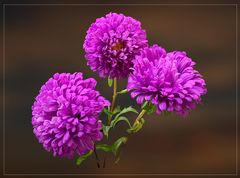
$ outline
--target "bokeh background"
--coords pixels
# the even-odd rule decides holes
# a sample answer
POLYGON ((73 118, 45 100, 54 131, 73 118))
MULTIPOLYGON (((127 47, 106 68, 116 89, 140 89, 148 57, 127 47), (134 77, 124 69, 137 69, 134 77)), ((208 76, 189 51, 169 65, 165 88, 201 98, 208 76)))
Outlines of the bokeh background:
MULTIPOLYGON (((6 100, 5 137, 6 141, 5 148, 5 173, 10 174, 77 173, 174 173, 200 173, 204 174, 213 173, 236 173, 236 151, 236 9, 235 5, 215 6, 211 5, 177 6, 158 5, 146 6, 82 6, 5 6, 5 40, 6 100), (75 161, 54 157, 43 149, 33 134, 31 122, 31 107, 41 86, 56 72, 83 72, 85 78, 94 77, 98 82, 97 87, 106 98, 111 99, 112 91, 107 85, 106 79, 100 78, 86 64, 82 47, 86 32, 91 23, 97 18, 103 16, 110 11, 124 14, 140 20, 144 29, 146 29, 150 46, 157 43, 168 51, 177 50, 187 51, 188 55, 197 63, 196 68, 202 73, 207 84, 208 92, 203 98, 203 104, 198 106, 187 118, 181 118, 175 115, 169 116, 150 115, 145 117, 146 123, 142 131, 132 136, 124 148, 118 165, 113 165, 113 157, 109 154, 107 161, 106 169, 97 170, 94 157, 92 157, 79 167, 75 165, 75 161)), ((117 103, 128 106, 133 105, 138 108, 136 102, 127 94, 117 98, 117 103)), ((126 128, 126 124, 120 124, 109 141, 116 139, 119 134, 125 134, 122 130, 126 128)), ((119 90, 125 88, 127 81, 122 79, 119 83, 119 90)), ((134 119, 134 115, 129 116, 134 119)))

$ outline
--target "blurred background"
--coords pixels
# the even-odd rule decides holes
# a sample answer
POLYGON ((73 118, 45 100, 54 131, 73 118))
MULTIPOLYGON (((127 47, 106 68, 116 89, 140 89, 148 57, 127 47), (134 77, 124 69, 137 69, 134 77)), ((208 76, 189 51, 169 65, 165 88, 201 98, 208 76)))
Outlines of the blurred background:
MULTIPOLYGON (((236 159, 236 13, 235 5, 219 6, 166 6, 162 5, 142 6, 109 6, 5 6, 5 40, 6 100, 5 137, 6 141, 5 168, 5 173, 14 174, 72 173, 157 173, 200 173, 204 174, 213 173, 235 173, 236 169, 235 163, 236 159), (207 84, 208 92, 203 98, 203 104, 194 109, 187 118, 181 118, 175 115, 169 116, 149 115, 145 117, 146 123, 141 131, 130 138, 121 155, 121 159, 117 166, 113 164, 113 157, 109 154, 107 161, 106 169, 97 169, 94 158, 90 158, 79 167, 75 165, 75 161, 62 158, 53 157, 51 153, 46 152, 36 139, 32 131, 31 118, 31 107, 41 86, 56 72, 83 72, 85 78, 94 77, 98 82, 97 89, 101 91, 102 95, 111 100, 112 92, 108 86, 106 79, 100 78, 87 66, 82 46, 87 29, 97 18, 103 16, 109 12, 116 12, 125 14, 141 21, 142 27, 146 30, 150 46, 157 43, 168 51, 177 50, 186 51, 191 58, 197 62, 196 68, 202 73, 207 84)), ((121 105, 133 105, 138 108, 136 102, 127 94, 117 98, 117 103, 121 105)), ((120 124, 109 141, 116 139, 119 134, 125 134, 122 130, 128 127, 124 124, 120 124)), ((127 81, 122 79, 119 83, 119 90, 125 88, 127 81)), ((131 115, 132 120, 136 117, 131 115)))

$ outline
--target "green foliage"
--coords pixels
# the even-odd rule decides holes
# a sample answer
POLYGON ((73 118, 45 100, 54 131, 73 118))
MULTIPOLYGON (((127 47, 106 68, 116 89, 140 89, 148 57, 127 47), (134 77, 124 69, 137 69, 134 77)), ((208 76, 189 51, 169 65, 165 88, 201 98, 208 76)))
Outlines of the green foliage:
POLYGON ((99 150, 101 150, 105 152, 111 152, 116 156, 120 147, 127 142, 127 137, 121 137, 115 141, 112 145, 104 144, 102 144, 96 145, 96 149, 99 150))
POLYGON ((115 117, 115 119, 116 119, 122 115, 126 113, 131 112, 138 114, 138 111, 131 106, 130 106, 126 108, 125 108, 118 113, 115 117))
POLYGON ((120 156, 118 156, 115 161, 114 163, 117 164, 118 164, 118 163, 120 160, 120 156))
POLYGON ((148 104, 148 101, 146 101, 142 104, 141 109, 146 109, 148 104))
POLYGON ((156 111, 156 106, 154 104, 153 105, 151 101, 146 101, 142 104, 141 108, 146 110, 147 112, 147 114, 151 114, 156 111))
POLYGON ((135 133, 139 131, 143 126, 143 125, 145 122, 144 118, 140 118, 140 119, 135 121, 135 122, 131 128, 126 131, 129 133, 135 133))
POLYGON ((108 140, 108 138, 109 134, 108 136, 109 131, 111 128, 111 126, 103 125, 103 133, 106 137, 108 140))
POLYGON ((111 117, 113 114, 108 108, 104 108, 103 111, 107 116, 111 117))
POLYGON ((96 145, 96 149, 99 150, 100 150, 107 152, 112 152, 112 146, 107 144, 98 144, 100 145, 96 145))
POLYGON ((77 158, 76 163, 77 165, 81 165, 83 161, 84 161, 93 154, 93 151, 92 150, 87 153, 77 158))
POLYGON ((112 146, 112 151, 115 156, 116 156, 119 149, 121 145, 125 144, 127 141, 127 137, 121 137, 117 140, 116 140, 112 146))
POLYGON ((147 109, 147 114, 151 114, 155 112, 156 110, 156 105, 152 105, 149 109, 148 111, 147 109))
POLYGON ((117 106, 112 113, 109 109, 105 108, 104 108, 103 112, 109 117, 112 117, 114 114, 115 116, 112 120, 110 124, 111 125, 103 125, 103 132, 107 139, 108 139, 109 135, 109 133, 110 129, 115 127, 120 121, 125 121, 129 126, 131 129, 131 125, 127 117, 123 116, 121 116, 129 112, 138 113, 136 109, 135 110, 132 106, 126 107, 128 108, 124 108, 121 110, 122 109, 118 106, 117 106))
POLYGON ((121 110, 120 106, 119 105, 115 107, 113 111, 113 114, 116 114, 120 112, 121 110))
MULTIPOLYGON (((127 137, 121 137, 115 141, 112 145, 104 144, 100 144, 96 145, 96 149, 99 150, 101 150, 105 152, 111 152, 116 156, 120 147, 127 142, 127 137)), ((77 165, 81 165, 83 161, 84 161, 93 154, 93 150, 92 150, 87 153, 77 158, 76 163, 77 165)), ((120 159, 119 157, 118 160, 120 159)))
POLYGON ((130 128, 131 126, 131 125, 127 117, 121 116, 117 118, 115 118, 115 119, 111 121, 111 127, 114 128, 118 122, 123 121, 125 121, 129 126, 130 128))
POLYGON ((116 93, 119 94, 124 94, 128 92, 128 91, 129 90, 126 89, 122 90, 116 93))
POLYGON ((113 80, 112 79, 108 77, 108 86, 111 87, 112 87, 113 83, 113 80))

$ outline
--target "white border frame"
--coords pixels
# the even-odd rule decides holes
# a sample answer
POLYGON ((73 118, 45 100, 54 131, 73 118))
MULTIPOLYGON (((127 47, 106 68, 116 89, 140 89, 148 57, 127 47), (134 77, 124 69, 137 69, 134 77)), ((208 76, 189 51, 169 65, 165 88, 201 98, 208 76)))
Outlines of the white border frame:
POLYGON ((238 176, 238 4, 3 4, 3 84, 3 115, 2 113, 3 119, 3 154, 3 176, 81 176, 79 175, 88 176, 238 176), (216 173, 210 174, 197 174, 199 173, 193 174, 189 174, 185 173, 179 174, 166 174, 162 173, 156 174, 157 173, 149 174, 144 173, 142 174, 104 174, 106 173, 102 174, 101 173, 97 174, 91 174, 93 173, 87 174, 42 174, 10 174, 5 172, 5 163, 6 159, 5 154, 5 120, 5 91, 6 93, 5 86, 5 81, 6 83, 5 76, 5 59, 5 7, 8 6, 235 6, 236 14, 236 42, 235 40, 236 46, 236 100, 236 153, 235 151, 236 157, 236 172, 231 174, 220 174, 216 173))

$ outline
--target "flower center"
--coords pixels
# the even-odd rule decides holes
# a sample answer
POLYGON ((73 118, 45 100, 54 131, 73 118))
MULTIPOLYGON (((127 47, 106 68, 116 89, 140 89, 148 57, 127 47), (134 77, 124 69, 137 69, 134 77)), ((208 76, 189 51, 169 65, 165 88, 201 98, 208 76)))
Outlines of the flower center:
POLYGON ((120 43, 116 43, 112 46, 112 50, 117 50, 117 51, 123 48, 124 47, 123 43, 119 42, 120 43))

